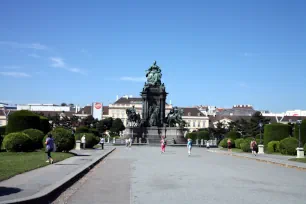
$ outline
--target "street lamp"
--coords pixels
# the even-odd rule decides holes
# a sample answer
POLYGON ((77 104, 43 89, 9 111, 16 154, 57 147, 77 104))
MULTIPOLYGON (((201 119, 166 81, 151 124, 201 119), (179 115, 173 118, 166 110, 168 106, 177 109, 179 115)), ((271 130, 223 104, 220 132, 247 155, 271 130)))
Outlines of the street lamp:
POLYGON ((297 120, 297 122, 296 122, 299 127, 299 146, 297 147, 301 148, 301 125, 302 121, 301 120, 297 120))
POLYGON ((259 122, 260 134, 260 144, 262 144, 262 131, 263 123, 261 122, 259 122))

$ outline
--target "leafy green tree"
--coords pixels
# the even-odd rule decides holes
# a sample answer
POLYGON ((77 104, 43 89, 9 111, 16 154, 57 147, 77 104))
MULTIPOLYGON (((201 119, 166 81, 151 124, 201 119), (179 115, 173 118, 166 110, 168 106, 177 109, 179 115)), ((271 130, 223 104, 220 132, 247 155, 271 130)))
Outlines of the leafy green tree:
POLYGON ((121 119, 117 118, 114 120, 113 119, 112 126, 110 129, 110 131, 116 133, 118 136, 119 134, 119 133, 125 129, 125 127, 121 119))
POLYGON ((250 136, 255 137, 256 137, 256 135, 260 134, 260 130, 261 130, 263 134, 264 127, 267 123, 268 125, 270 121, 270 119, 268 119, 263 116, 262 116, 261 112, 257 111, 258 112, 255 112, 252 116, 250 120, 250 128, 251 132, 250 136), (259 125, 260 121, 263 125, 264 126, 260 129, 259 125))
POLYGON ((63 103, 65 102, 61 103, 61 106, 67 106, 67 103, 63 103))
POLYGON ((248 121, 243 118, 242 118, 240 119, 239 119, 235 121, 236 125, 236 130, 242 137, 246 137, 250 136, 250 123, 248 121))
POLYGON ((98 132, 101 134, 103 134, 105 131, 110 130, 111 126, 112 128, 113 118, 111 117, 107 118, 106 118, 100 121, 99 120, 97 124, 96 124, 98 132))

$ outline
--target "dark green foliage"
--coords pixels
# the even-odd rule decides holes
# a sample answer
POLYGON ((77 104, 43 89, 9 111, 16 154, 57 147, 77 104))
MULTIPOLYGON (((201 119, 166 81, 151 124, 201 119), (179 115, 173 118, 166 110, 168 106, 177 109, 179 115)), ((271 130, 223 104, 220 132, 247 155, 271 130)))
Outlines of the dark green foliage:
POLYGON ((304 145, 304 152, 306 152, 306 142, 304 145))
MULTIPOLYGON (((306 120, 303 120, 300 126, 301 130, 301 144, 302 144, 306 143, 306 120)), ((299 139, 299 127, 296 123, 294 130, 294 136, 295 138, 299 139)))
POLYGON ((285 124, 275 123, 273 124, 268 124, 265 126, 264 133, 264 144, 266 148, 268 144, 271 141, 279 141, 283 139, 288 137, 289 135, 289 126, 285 124))
POLYGON ((3 139, 4 139, 6 126, 0 126, 0 150, 1 150, 3 139))
POLYGON ((242 138, 238 138, 240 139, 236 139, 235 142, 235 147, 239 149, 241 148, 240 145, 243 141, 244 143, 244 139, 242 138))
POLYGON ((32 142, 33 148, 34 149, 41 149, 43 146, 42 142, 44 137, 44 133, 42 131, 35 129, 27 129, 23 131, 23 132, 29 136, 33 143, 32 142))
POLYGON ((192 139, 193 142, 195 142, 197 138, 197 132, 192 132, 187 134, 187 140, 188 138, 192 139))
POLYGON ((250 143, 246 141, 242 141, 244 142, 240 143, 240 147, 243 151, 244 152, 251 152, 250 145, 250 143))
POLYGON ((201 139, 205 140, 209 140, 210 139, 209 132, 205 130, 203 131, 198 131, 197 134, 197 139, 201 140, 201 139))
POLYGON ((270 119, 268 119, 263 116, 262 116, 261 112, 257 111, 252 115, 252 116, 250 120, 250 134, 251 132, 250 136, 254 137, 260 133, 260 129, 259 124, 261 121, 263 124, 262 131, 264 130, 264 126, 270 122, 270 119))
POLYGON ((227 139, 228 138, 232 138, 230 139, 235 140, 238 138, 239 138, 240 135, 235 131, 233 130, 229 132, 226 134, 227 139))
POLYGON ((78 133, 76 134, 75 135, 75 140, 81 140, 82 136, 85 135, 86 143, 86 148, 92 148, 97 144, 98 144, 100 139, 92 133, 78 133))
POLYGON ((32 151, 34 150, 33 146, 33 142, 28 135, 22 132, 18 132, 14 133, 11 133, 5 136, 3 142, 3 146, 6 151, 11 152, 27 152, 32 151))
POLYGON ((296 155, 296 149, 298 146, 298 140, 296 138, 292 137, 287 137, 289 138, 286 138, 280 141, 280 151, 282 154, 289 155, 296 155))
POLYGON ((44 134, 48 133, 51 129, 50 124, 48 118, 41 116, 40 117, 40 129, 44 134))
POLYGON ((95 136, 99 136, 99 134, 98 130, 94 128, 90 128, 89 131, 89 133, 93 133, 95 136))
POLYGON ((225 138, 221 140, 219 144, 219 146, 224 147, 222 148, 227 148, 228 147, 227 144, 227 138, 225 138))
POLYGON ((81 126, 76 128, 76 133, 89 133, 89 128, 86 126, 81 126))
POLYGON ((106 118, 100 121, 96 124, 98 132, 102 134, 106 131, 107 131, 108 129, 109 131, 112 126, 113 122, 113 118, 111 117, 107 118, 106 118))
MULTIPOLYGON (((75 139, 73 133, 72 135, 71 130, 66 129, 58 127, 59 128, 56 128, 49 133, 51 133, 55 143, 57 152, 63 152, 61 151, 67 152, 74 148, 75 143, 75 139)), ((46 140, 47 134, 44 138, 43 142, 47 141, 46 140)))
POLYGON ((39 116, 35 114, 30 111, 24 110, 20 110, 22 111, 17 111, 9 115, 8 122, 6 129, 6 134, 12 133, 15 132, 23 131, 23 130, 32 128, 35 129, 40 129, 40 116, 39 116))
POLYGON ((280 152, 278 151, 280 151, 279 147, 280 149, 280 142, 278 141, 270 141, 268 144, 267 151, 268 149, 268 153, 280 152))
POLYGON ((119 134, 119 133, 125 129, 125 125, 124 127, 122 120, 120 118, 116 118, 114 121, 113 119, 112 126, 110 129, 110 131, 117 134, 118 136, 119 134))

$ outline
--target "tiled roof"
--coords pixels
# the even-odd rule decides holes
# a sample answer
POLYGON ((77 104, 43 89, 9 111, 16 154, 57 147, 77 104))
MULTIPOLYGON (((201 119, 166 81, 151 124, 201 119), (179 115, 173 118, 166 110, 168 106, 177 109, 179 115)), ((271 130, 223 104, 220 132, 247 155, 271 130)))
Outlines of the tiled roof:
POLYGON ((199 110, 198 109, 198 108, 191 107, 193 108, 187 107, 179 107, 184 110, 184 116, 206 116, 199 110))
POLYGON ((129 98, 125 97, 122 97, 118 99, 114 104, 127 104, 134 103, 138 103, 142 102, 142 98, 138 97, 133 97, 129 98))
POLYGON ((92 106, 86 106, 82 108, 81 107, 80 111, 77 112, 77 114, 88 114, 88 115, 92 114, 92 106))
POLYGON ((103 115, 109 115, 109 106, 103 106, 103 115))

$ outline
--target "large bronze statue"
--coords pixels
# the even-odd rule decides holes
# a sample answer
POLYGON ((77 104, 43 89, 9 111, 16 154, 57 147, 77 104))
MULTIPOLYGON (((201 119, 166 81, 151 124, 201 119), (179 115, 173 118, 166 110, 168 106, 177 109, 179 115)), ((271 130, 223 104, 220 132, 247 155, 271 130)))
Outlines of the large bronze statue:
POLYGON ((153 65, 147 70, 146 71, 147 82, 146 85, 153 85, 151 86, 161 85, 161 78, 162 76, 160 67, 156 65, 156 61, 154 61, 153 65))
POLYGON ((174 127, 178 124, 180 127, 183 122, 183 121, 182 117, 184 113, 183 109, 179 109, 179 108, 175 106, 168 114, 166 120, 166 121, 169 126, 170 127, 174 127))
POLYGON ((135 112, 137 111, 136 110, 134 106, 131 107, 133 108, 130 108, 126 109, 126 113, 128 117, 127 119, 130 124, 130 126, 132 126, 136 127, 140 125, 140 121, 141 119, 139 114, 135 112))
POLYGON ((158 125, 159 117, 159 110, 160 110, 158 106, 156 106, 153 111, 150 117, 150 118, 149 122, 150 126, 156 126, 158 125))

